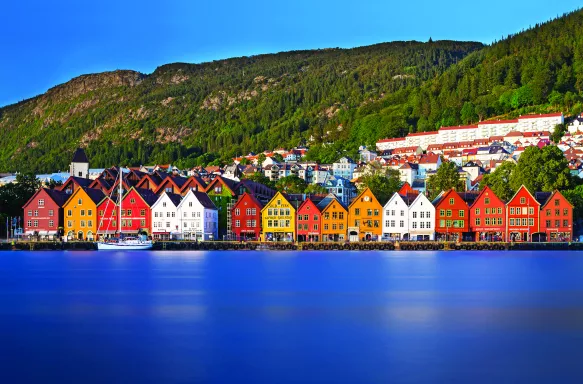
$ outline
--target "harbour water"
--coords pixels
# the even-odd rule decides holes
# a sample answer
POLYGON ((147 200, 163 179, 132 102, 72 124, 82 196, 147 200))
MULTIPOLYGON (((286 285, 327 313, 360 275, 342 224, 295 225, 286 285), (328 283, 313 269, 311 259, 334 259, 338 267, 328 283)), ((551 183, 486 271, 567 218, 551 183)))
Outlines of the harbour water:
POLYGON ((0 252, 0 382, 146 383, 275 383, 308 382, 354 383, 452 383, 503 382, 556 383, 583 382, 583 252, 470 252, 290 252, 246 251, 198 252, 0 252))

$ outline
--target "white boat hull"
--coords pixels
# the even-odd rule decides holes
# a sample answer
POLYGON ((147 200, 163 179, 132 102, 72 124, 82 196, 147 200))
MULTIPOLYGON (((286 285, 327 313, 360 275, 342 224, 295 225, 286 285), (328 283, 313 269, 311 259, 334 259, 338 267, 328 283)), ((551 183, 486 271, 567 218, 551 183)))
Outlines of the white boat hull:
POLYGON ((108 243, 98 242, 97 244, 98 250, 147 250, 152 249, 153 245, 151 241, 147 241, 149 242, 135 243, 114 242, 108 243))

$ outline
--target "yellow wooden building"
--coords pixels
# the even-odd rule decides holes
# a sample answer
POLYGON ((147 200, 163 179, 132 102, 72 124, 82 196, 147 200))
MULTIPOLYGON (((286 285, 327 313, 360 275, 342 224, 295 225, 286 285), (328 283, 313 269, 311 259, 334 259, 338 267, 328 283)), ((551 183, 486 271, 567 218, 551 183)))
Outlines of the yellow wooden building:
POLYGON ((321 215, 322 241, 326 242, 335 241, 343 242, 343 241, 347 240, 348 220, 348 211, 341 201, 340 201, 333 194, 331 198, 327 197, 326 199, 331 199, 327 203, 321 210, 321 215))
POLYGON ((353 200, 348 209, 349 213, 348 234, 350 241, 377 241, 382 235, 382 210, 383 208, 370 189, 366 188, 353 200))
POLYGON ((279 192, 277 192, 275 196, 265 205, 261 211, 262 223, 262 241, 295 241, 296 237, 296 209, 284 195, 279 192))
POLYGON ((70 240, 96 240, 96 236, 98 224, 97 205, 106 197, 101 190, 82 187, 77 189, 67 201, 63 207, 64 215, 64 232, 66 237, 70 240))

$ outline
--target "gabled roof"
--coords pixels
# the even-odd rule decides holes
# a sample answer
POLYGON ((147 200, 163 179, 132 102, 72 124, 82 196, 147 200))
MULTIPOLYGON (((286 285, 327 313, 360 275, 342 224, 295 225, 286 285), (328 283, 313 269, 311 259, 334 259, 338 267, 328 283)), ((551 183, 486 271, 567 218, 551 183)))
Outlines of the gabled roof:
POLYGON ((59 190, 55 189, 43 188, 39 188, 23 206, 23 208, 30 204, 38 194, 42 191, 46 192, 46 193, 53 202, 62 208, 63 206, 71 195, 59 190))
POLYGON ((89 187, 89 186, 93 181, 94 180, 74 176, 70 176, 59 188, 59 190, 65 190, 68 185, 72 183, 80 187, 89 187))
POLYGON ((233 208, 237 207, 245 197, 249 198, 252 202, 260 208, 260 211, 263 207, 263 204, 252 194, 245 192, 245 194, 244 192, 233 206, 233 208))
POLYGON ((106 196, 101 190, 97 189, 88 188, 84 187, 79 187, 81 188, 76 189, 69 199, 67 199, 66 203, 67 203, 74 200, 72 200, 74 195, 75 197, 81 190, 93 201, 95 205, 98 205, 106 196))
POLYGON ((560 191, 556 190, 552 192, 539 192, 535 193, 535 197, 537 200, 541 205, 541 209, 552 201, 556 195, 558 195, 563 199, 573 208, 573 206, 569 201, 569 200, 564 197, 560 191), (544 194, 549 194, 549 195, 544 202, 545 203, 541 202, 544 198, 544 194), (536 195, 541 194, 540 198, 536 195))
POLYGON ((189 193, 192 193, 202 205, 205 208, 211 209, 215 209, 216 211, 217 207, 215 205, 206 193, 202 192, 194 191, 190 190, 189 193))
POLYGON ((77 148, 73 156, 72 162, 77 163, 89 163, 89 162, 84 150, 81 148, 77 148))
POLYGON ((299 206, 297 210, 300 211, 304 206, 305 205, 311 204, 317 208, 319 212, 321 212, 321 210, 319 206, 318 207, 318 203, 324 200, 325 196, 320 196, 322 197, 318 199, 317 196, 312 196, 314 197, 309 197, 304 200, 299 206))
POLYGON ((174 177, 171 176, 166 178, 159 184, 154 192, 157 194, 167 185, 172 183, 175 187, 177 191, 181 191, 183 187, 186 183, 188 179, 180 176, 174 177))
POLYGON ((530 192, 524 185, 521 185, 521 186, 507 203, 507 204, 514 200, 519 193, 520 191, 524 189, 532 198, 536 203, 540 205, 540 204, 536 198, 530 192))
POLYGON ((150 207, 158 200, 158 195, 155 194, 155 193, 148 189, 131 187, 126 193, 123 198, 124 200, 128 194, 133 190, 139 195, 146 204, 150 207))
POLYGON ((207 185, 206 190, 207 193, 212 190, 217 183, 219 183, 226 187, 231 193, 234 197, 236 195, 235 190, 236 184, 239 182, 226 178, 225 178, 219 175, 218 175, 207 185))
POLYGON ((319 210, 322 212, 333 202, 335 201, 339 203, 345 210, 347 208, 346 207, 338 198, 335 194, 331 193, 328 193, 317 205, 319 210))

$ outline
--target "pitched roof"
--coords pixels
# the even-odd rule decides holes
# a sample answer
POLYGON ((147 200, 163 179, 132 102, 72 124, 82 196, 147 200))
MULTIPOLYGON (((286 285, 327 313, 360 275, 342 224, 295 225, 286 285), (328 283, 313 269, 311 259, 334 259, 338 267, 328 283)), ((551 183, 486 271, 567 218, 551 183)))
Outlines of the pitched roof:
POLYGON ((154 192, 148 189, 140 188, 136 188, 132 187, 142 198, 150 207, 157 201, 158 197, 154 192))
POLYGON ((77 148, 73 156, 72 162, 77 163, 89 163, 89 162, 84 150, 81 148, 77 148))
POLYGON ((210 209, 214 209, 216 210, 217 208, 207 194, 203 192, 192 191, 188 193, 192 193, 203 206, 204 207, 210 209))
POLYGON ((59 207, 63 207, 63 206, 66 202, 70 196, 70 195, 63 191, 58 190, 54 189, 43 188, 45 191, 51 198, 59 207))
POLYGON ((96 189, 90 188, 81 187, 89 197, 96 205, 100 203, 106 196, 100 189, 96 189))

